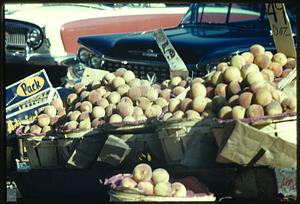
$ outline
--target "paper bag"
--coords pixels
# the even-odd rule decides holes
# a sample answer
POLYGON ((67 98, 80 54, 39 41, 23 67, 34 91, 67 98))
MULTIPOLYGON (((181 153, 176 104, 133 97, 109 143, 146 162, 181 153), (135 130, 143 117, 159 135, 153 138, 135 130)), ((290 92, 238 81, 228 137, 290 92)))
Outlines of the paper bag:
POLYGON ((282 138, 278 137, 265 133, 258 129, 244 123, 240 121, 235 121, 226 125, 225 124, 222 142, 217 158, 217 162, 220 158, 220 156, 238 164, 243 165, 248 165, 252 163, 254 165, 265 165, 275 167, 296 167, 296 144, 289 142, 282 138))

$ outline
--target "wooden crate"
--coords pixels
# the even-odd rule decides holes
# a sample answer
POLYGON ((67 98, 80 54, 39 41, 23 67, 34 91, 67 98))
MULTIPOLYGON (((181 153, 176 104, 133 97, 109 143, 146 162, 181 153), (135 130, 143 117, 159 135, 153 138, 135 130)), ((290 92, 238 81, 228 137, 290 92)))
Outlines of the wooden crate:
MULTIPOLYGON (((32 169, 55 168, 64 168, 67 161, 75 149, 79 142, 81 138, 70 139, 72 138, 59 138, 51 139, 45 138, 37 140, 33 138, 21 138, 23 147, 23 151, 25 147, 27 159, 29 160, 32 169)), ((23 152, 21 160, 26 160, 23 152)))

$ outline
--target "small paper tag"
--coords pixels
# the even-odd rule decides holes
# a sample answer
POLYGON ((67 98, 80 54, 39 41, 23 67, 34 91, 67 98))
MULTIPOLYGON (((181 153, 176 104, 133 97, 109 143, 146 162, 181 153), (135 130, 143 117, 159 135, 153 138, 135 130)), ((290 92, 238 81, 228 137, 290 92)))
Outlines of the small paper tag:
POLYGON ((108 71, 101 70, 99 69, 95 69, 86 67, 84 70, 83 76, 81 82, 82 83, 86 85, 87 85, 95 80, 99 80, 98 81, 102 80, 102 79, 105 75, 106 73, 107 75, 108 71))
POLYGON ((187 78, 188 76, 188 70, 185 64, 178 54, 173 46, 162 29, 160 28, 161 29, 154 30, 153 33, 155 39, 160 49, 168 63, 170 67, 170 77, 172 78, 176 76, 180 76, 183 78, 187 78))
POLYGON ((286 56, 291 57, 296 57, 296 52, 290 23, 285 7, 283 3, 266 3, 266 10, 268 15, 270 26, 271 30, 272 28, 273 39, 275 43, 277 50, 277 52, 281 52, 285 54, 286 56))

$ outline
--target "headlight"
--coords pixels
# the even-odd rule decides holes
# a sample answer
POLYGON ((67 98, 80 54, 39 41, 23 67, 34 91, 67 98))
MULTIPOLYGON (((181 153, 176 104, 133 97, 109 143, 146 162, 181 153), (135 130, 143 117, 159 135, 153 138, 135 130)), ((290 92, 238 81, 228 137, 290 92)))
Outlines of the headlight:
POLYGON ((78 53, 78 55, 79 61, 85 64, 88 63, 88 62, 90 58, 90 52, 85 49, 80 49, 78 53))
POLYGON ((94 68, 100 67, 101 61, 101 59, 99 57, 95 56, 93 56, 90 61, 90 66, 94 68))
POLYGON ((81 78, 83 75, 84 70, 84 66, 80 64, 75 64, 73 67, 72 65, 73 73, 77 78, 81 78))
POLYGON ((28 31, 27 38, 27 42, 29 46, 36 49, 37 48, 41 45, 42 41, 42 35, 39 29, 34 29, 29 32, 28 31))

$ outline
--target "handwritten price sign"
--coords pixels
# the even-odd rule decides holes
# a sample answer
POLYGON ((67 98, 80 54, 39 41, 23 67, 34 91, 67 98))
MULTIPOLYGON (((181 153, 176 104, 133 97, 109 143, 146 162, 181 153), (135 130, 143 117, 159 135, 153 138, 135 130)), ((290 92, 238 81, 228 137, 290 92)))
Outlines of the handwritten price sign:
POLYGON ((154 30, 153 33, 155 39, 160 49, 168 63, 170 67, 170 77, 172 78, 176 76, 180 76, 184 78, 187 78, 188 76, 188 72, 187 68, 185 64, 176 51, 162 29, 156 29, 158 30, 154 30))
POLYGON ((288 17, 286 11, 285 7, 283 3, 266 3, 266 8, 269 20, 270 26, 272 30, 273 38, 275 44, 278 52, 283 52, 286 56, 291 57, 296 57, 296 53, 292 33, 290 22, 288 17))

